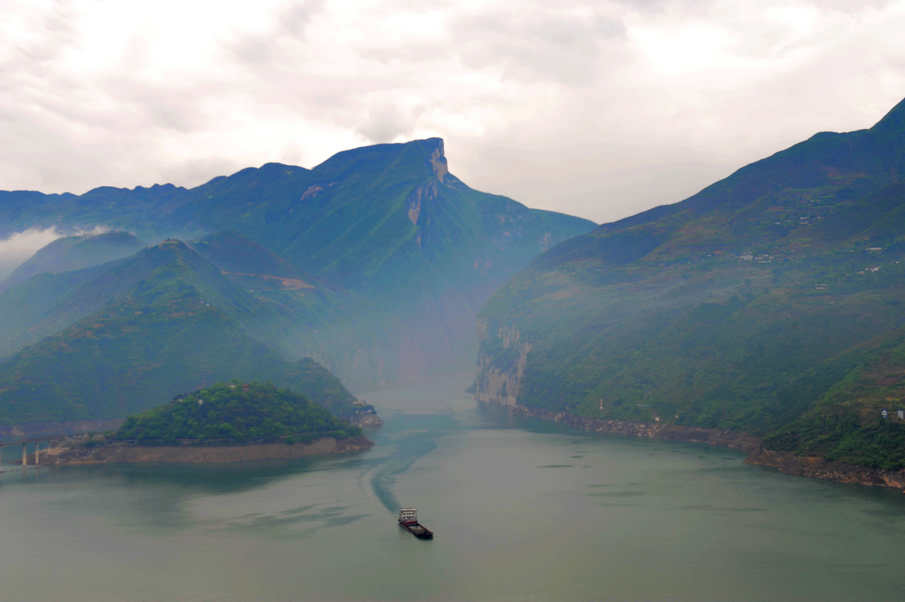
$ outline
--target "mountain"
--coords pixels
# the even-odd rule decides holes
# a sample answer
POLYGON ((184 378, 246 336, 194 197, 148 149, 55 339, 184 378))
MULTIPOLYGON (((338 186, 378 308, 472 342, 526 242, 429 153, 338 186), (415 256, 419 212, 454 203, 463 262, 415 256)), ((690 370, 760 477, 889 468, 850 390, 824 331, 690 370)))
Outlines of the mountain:
POLYGON ((146 248, 127 258, 80 270, 55 274, 41 274, 0 293, 0 330, 5 335, 0 350, 6 355, 70 325, 77 320, 101 309, 111 301, 125 295, 141 282, 156 279, 179 278, 194 287, 210 302, 246 326, 264 324, 271 316, 271 310, 242 289, 231 284, 218 269, 178 240, 169 240, 161 244, 146 248))
POLYGON ((102 288, 95 290, 93 280, 98 271, 90 268, 133 254, 144 246, 137 238, 126 232, 109 232, 101 234, 90 234, 62 237, 40 249, 0 284, 0 359, 56 331, 107 302, 102 288), (77 293, 81 287, 83 294, 77 293))
POLYGON ((283 348, 288 354, 316 356, 358 389, 400 381, 426 379, 432 374, 468 370, 477 344, 472 324, 479 308, 504 281, 550 245, 593 228, 589 221, 550 212, 531 210, 509 199, 472 190, 448 171, 442 140, 434 138, 401 144, 378 145, 341 152, 311 170, 272 163, 211 181, 193 192, 198 199, 180 206, 173 216, 189 229, 214 228, 238 232, 294 265, 302 276, 275 287, 276 278, 244 284, 294 316, 294 326, 287 331, 283 348))
POLYGON ((37 274, 46 273, 59 273, 82 269, 132 255, 145 245, 133 235, 127 232, 112 231, 99 234, 86 234, 63 237, 52 242, 37 251, 33 256, 20 266, 0 285, 4 289, 15 283, 22 282, 37 274))
POLYGON ((448 171, 442 139, 434 138, 399 144, 383 144, 340 152, 312 169, 272 163, 216 178, 191 190, 168 185, 128 189, 101 187, 80 195, 46 195, 32 191, 0 191, 0 224, 4 233, 49 225, 84 229, 128 223, 133 232, 175 236, 185 232, 236 232, 284 258, 305 273, 348 288, 384 290, 398 284, 393 278, 414 271, 425 280, 444 280, 436 273, 439 261, 482 273, 506 270, 506 256, 528 257, 558 241, 594 226, 589 221, 552 212, 529 209, 509 198, 473 191, 448 171))
POLYGON ((129 189, 104 186, 93 189, 81 195, 69 193, 57 194, 46 194, 36 191, 0 191, 0 236, 6 237, 29 228, 51 228, 89 231, 99 226, 115 230, 130 231, 147 240, 154 240, 170 235, 182 234, 186 231, 167 217, 178 207, 192 198, 187 189, 167 184, 129 189), (167 226, 160 231, 155 228, 164 221, 167 226))
POLYGON ((292 317, 282 336, 281 349, 296 357, 315 355, 344 379, 359 388, 424 377, 434 371, 453 372, 470 367, 477 344, 472 323, 480 307, 495 290, 539 253, 566 239, 592 230, 593 222, 548 211, 532 210, 508 198, 473 190, 449 172, 442 139, 432 138, 399 144, 383 144, 340 152, 312 169, 272 163, 216 178, 191 190, 168 185, 134 189, 98 188, 81 195, 45 195, 28 191, 0 192, 0 234, 53 224, 63 228, 91 229, 98 226, 126 229, 147 240, 175 237, 198 241, 194 247, 228 277, 277 312, 292 317))
POLYGON ((446 282, 464 272, 470 276, 505 270, 507 255, 530 258, 555 239, 589 229, 590 222, 554 213, 529 210, 512 200, 471 190, 448 172, 441 139, 426 139, 403 144, 386 144, 340 152, 310 171, 271 164, 203 185, 203 196, 217 199, 218 212, 194 206, 190 209, 210 217, 218 227, 241 225, 241 233, 265 244, 303 270, 334 285, 374 294, 396 288, 401 284, 414 292, 428 286, 447 288, 446 282), (222 211, 223 205, 233 208, 231 213, 222 211), (253 206, 252 215, 243 215, 253 206))
POLYGON ((905 467, 905 424, 893 410, 903 405, 905 359, 900 351, 905 331, 905 147, 905 100, 870 129, 847 133, 823 133, 743 168, 680 203, 658 207, 561 243, 536 259, 488 302, 481 314, 482 336, 475 389, 477 398, 542 412, 562 412, 584 418, 728 429, 762 436, 768 449, 818 455, 865 466, 896 468, 905 467), (893 418, 881 417, 887 407, 893 418))
POLYGON ((72 321, 67 326, 16 353, 0 365, 0 425, 40 422, 114 418, 150 407, 181 392, 228 379, 264 380, 299 391, 342 417, 353 418, 371 409, 358 403, 334 376, 310 359, 288 361, 274 349, 252 337, 242 323, 267 312, 260 303, 222 275, 220 271, 180 241, 168 240, 125 259, 77 272, 77 283, 47 314, 57 322, 72 321), (76 309, 86 313, 75 320, 76 309))
MULTIPOLYGON (((512 200, 472 190, 448 172, 441 139, 431 139, 402 144, 381 145, 341 152, 307 173, 290 176, 305 180, 299 199, 309 208, 288 210, 285 241, 277 251, 327 287, 320 287, 328 302, 322 303, 307 290, 307 310, 300 320, 306 326, 289 337, 288 352, 318 356, 359 389, 381 383, 426 379, 435 374, 466 370, 471 363, 476 345, 473 325, 478 309, 494 290, 535 255, 556 242, 592 228, 591 222, 554 213, 530 210, 512 200)), ((256 189, 249 173, 243 174, 243 185, 256 189)), ((282 238, 276 232, 271 244, 282 238)))

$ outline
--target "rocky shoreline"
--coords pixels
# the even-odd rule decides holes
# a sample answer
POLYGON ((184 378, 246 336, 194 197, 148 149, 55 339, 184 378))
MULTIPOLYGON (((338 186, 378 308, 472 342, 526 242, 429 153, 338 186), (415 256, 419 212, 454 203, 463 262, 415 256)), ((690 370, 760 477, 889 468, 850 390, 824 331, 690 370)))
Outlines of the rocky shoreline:
POLYGON ((646 423, 582 417, 564 412, 553 412, 528 408, 520 405, 478 399, 478 403, 490 407, 505 409, 515 416, 534 418, 563 425, 576 430, 592 433, 613 434, 627 437, 695 443, 738 450, 747 454, 746 463, 775 469, 786 474, 834 481, 843 483, 894 488, 905 493, 905 470, 889 471, 831 461, 815 456, 799 456, 790 452, 781 452, 764 449, 760 438, 743 432, 659 423, 646 423))
POLYGON ((311 456, 338 455, 365 451, 374 445, 371 441, 363 437, 340 439, 325 437, 310 443, 272 443, 226 446, 183 445, 175 446, 143 446, 124 443, 109 443, 92 447, 76 442, 65 443, 40 451, 40 464, 54 466, 117 463, 152 463, 207 464, 264 461, 269 460, 285 460, 311 456))
POLYGON ((834 481, 843 483, 894 488, 905 493, 905 470, 893 471, 876 469, 829 460, 818 456, 799 456, 793 453, 761 449, 746 458, 745 463, 773 468, 786 474, 834 481))
POLYGON ((350 421, 352 424, 361 428, 375 429, 381 427, 383 424, 383 419, 375 412, 370 413, 363 413, 355 415, 350 421))

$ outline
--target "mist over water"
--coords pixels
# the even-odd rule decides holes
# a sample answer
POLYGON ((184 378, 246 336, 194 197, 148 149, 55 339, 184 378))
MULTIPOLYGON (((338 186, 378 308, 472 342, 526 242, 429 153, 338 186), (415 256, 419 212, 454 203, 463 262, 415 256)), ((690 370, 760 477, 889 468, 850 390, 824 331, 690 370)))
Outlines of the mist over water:
POLYGON ((508 422, 505 416, 479 411, 462 392, 465 381, 363 395, 384 415, 386 426, 372 435, 377 445, 364 455, 270 464, 225 466, 110 466, 22 471, 10 465, 0 477, 0 598, 12 600, 289 600, 524 600, 655 599, 688 600, 765 599, 899 599, 905 581, 897 559, 905 529, 905 500, 896 493, 795 478, 744 465, 738 454, 688 445, 586 437, 539 425, 508 422), (395 513, 400 505, 413 505, 437 537, 433 542, 420 542, 396 527, 395 513))

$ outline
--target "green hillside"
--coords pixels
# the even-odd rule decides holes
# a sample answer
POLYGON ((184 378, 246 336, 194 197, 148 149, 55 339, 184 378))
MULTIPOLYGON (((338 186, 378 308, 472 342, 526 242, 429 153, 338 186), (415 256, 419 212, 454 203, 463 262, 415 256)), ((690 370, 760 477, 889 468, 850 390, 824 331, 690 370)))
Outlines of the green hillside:
POLYGON ((279 389, 268 383, 242 383, 235 382, 217 384, 188 394, 176 396, 171 402, 129 417, 113 435, 112 440, 129 441, 142 445, 201 444, 212 442, 220 444, 239 444, 281 442, 290 443, 306 443, 322 437, 344 438, 361 436, 360 429, 334 417, 323 407, 288 389, 279 389))
POLYGON ((180 241, 168 240, 161 244, 146 248, 129 257, 82 270, 57 274, 42 274, 12 286, 0 294, 0 331, 4 336, 0 348, 0 355, 7 355, 52 334, 97 311, 130 292, 140 283, 153 280, 160 281, 178 279, 194 287, 207 301, 246 326, 264 329, 276 319, 273 313, 279 310, 262 303, 240 287, 234 285, 215 267, 180 241))
POLYGON ((19 352, 0 365, 0 419, 4 424, 119 417, 148 407, 179 392, 230 379, 265 380, 297 390, 341 416, 350 418, 365 410, 334 376, 308 358, 291 362, 271 347, 250 336, 241 322, 255 313, 257 301, 229 282, 220 272, 179 241, 168 241, 121 262, 105 265, 93 272, 92 287, 79 288, 64 301, 68 311, 91 290, 98 295, 91 303, 107 301, 101 308, 19 352))
POLYGON ((482 399, 596 417, 734 429, 765 436, 768 447, 820 453, 871 466, 905 467, 904 424, 892 411, 903 404, 890 380, 869 375, 902 367, 895 352, 905 328, 905 183, 905 103, 901 103, 873 128, 846 134, 824 133, 742 169, 681 203, 662 207, 602 227, 553 248, 507 284, 483 309, 477 396, 482 399), (893 417, 882 421, 879 410, 888 407, 893 417))

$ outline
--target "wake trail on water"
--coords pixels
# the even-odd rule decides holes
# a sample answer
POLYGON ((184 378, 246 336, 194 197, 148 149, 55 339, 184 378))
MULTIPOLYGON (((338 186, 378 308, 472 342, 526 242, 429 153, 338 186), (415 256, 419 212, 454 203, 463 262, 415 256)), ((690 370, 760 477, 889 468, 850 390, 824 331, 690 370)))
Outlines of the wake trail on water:
POLYGON ((399 501, 394 491, 398 476, 407 471, 413 463, 436 448, 435 433, 425 432, 406 434, 395 442, 393 451, 386 459, 373 473, 371 477, 371 486, 374 493, 382 505, 390 512, 395 514, 402 505, 399 501))

